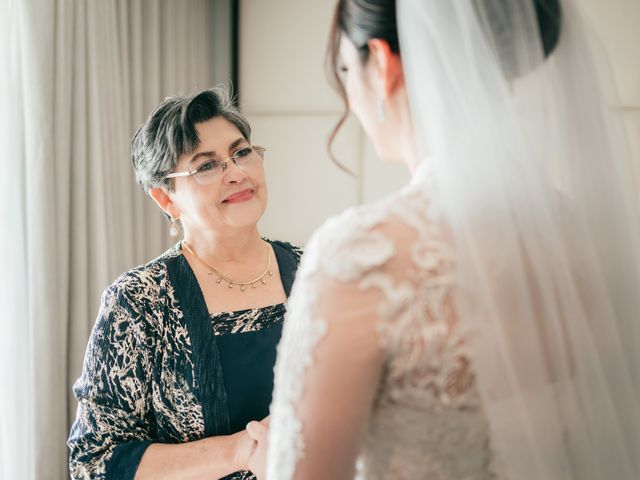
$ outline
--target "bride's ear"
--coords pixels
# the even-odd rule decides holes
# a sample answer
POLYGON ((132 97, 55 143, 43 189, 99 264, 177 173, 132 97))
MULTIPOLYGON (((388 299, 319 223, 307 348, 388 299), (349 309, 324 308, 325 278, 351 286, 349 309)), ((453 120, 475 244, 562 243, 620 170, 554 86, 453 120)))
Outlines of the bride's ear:
POLYGON ((400 56, 392 51, 387 41, 380 39, 370 39, 368 44, 370 55, 369 62, 369 66, 375 74, 375 80, 378 97, 384 99, 388 98, 393 95, 399 86, 404 85, 404 76, 400 56))

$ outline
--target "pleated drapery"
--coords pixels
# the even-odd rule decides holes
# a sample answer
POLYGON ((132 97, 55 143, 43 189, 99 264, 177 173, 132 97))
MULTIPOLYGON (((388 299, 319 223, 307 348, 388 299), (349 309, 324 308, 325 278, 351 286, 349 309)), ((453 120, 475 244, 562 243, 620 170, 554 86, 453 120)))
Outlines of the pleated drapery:
POLYGON ((210 87, 215 49, 229 49, 230 45, 211 45, 211 0, 111 0, 89 1, 59 0, 0 0, 0 101, 0 138, 3 155, 1 178, 2 251, 7 260, 1 279, 0 308, 0 478, 9 480, 68 479, 66 438, 76 407, 70 388, 80 373, 86 343, 97 312, 101 292, 121 272, 146 261, 165 250, 170 243, 168 225, 157 208, 135 182, 129 159, 129 140, 153 108, 167 95, 210 87))

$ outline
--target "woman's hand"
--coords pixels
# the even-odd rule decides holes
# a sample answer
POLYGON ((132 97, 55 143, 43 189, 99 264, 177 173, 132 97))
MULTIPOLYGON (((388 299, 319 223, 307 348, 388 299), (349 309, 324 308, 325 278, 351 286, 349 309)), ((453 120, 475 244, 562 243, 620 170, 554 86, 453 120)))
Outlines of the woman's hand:
POLYGON ((171 444, 153 443, 147 448, 135 473, 135 480, 144 480, 148 479, 157 480, 165 479, 178 480, 191 480, 207 478, 222 478, 237 471, 249 469, 249 462, 258 444, 245 430, 231 435, 215 436, 178 444, 171 444))
POLYGON ((258 480, 264 480, 266 472, 266 458, 268 447, 268 431, 269 417, 267 417, 260 422, 250 422, 247 426, 246 430, 248 434, 256 444, 256 446, 249 460, 248 465, 250 471, 256 476, 258 480))
POLYGON ((244 430, 232 435, 234 442, 232 460, 234 467, 234 471, 245 470, 249 470, 249 462, 255 451, 258 443, 248 434, 247 430, 244 430))

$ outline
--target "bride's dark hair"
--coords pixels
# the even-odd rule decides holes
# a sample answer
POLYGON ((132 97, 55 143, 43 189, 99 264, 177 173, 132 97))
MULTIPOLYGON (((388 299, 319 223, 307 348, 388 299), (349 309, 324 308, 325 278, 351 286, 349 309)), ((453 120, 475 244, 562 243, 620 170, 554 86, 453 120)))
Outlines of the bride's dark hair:
MULTIPOLYGON (((331 149, 333 141, 348 115, 349 107, 345 89, 339 74, 339 46, 343 34, 354 44, 363 63, 367 61, 369 54, 368 41, 372 39, 381 39, 387 42, 392 52, 401 55, 398 37, 395 0, 339 0, 336 6, 330 33, 326 59, 330 80, 340 95, 345 105, 345 112, 331 133, 328 142, 331 157, 336 161, 331 149)), ((554 50, 559 40, 561 28, 561 13, 560 0, 532 0, 535 7, 544 55, 548 57, 554 50)), ((472 0, 477 4, 482 3, 486 10, 504 11, 510 0, 472 0)), ((524 72, 512 72, 510 65, 505 65, 506 75, 515 76, 524 72)), ((342 169, 349 171, 344 167, 336 162, 342 169)))

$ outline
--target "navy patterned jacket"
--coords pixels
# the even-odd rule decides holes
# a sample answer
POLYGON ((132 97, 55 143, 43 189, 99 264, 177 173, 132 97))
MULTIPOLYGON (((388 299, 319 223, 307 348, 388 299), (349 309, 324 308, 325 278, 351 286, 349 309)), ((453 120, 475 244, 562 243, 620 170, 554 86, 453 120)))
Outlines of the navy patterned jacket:
MULTIPOLYGON (((263 419, 268 413, 273 383, 273 368, 285 310, 284 304, 227 314, 210 315, 196 279, 178 244, 153 261, 124 273, 104 292, 100 310, 87 347, 82 374, 73 387, 78 403, 77 415, 68 440, 70 451, 70 472, 73 479, 133 479, 144 451, 152 443, 182 443, 211 436, 226 435, 242 430, 248 421, 263 419)), ((276 255, 285 292, 289 295, 302 252, 288 243, 270 241, 276 255)), ((230 475, 226 479, 244 479, 255 478, 244 470, 230 475)))

